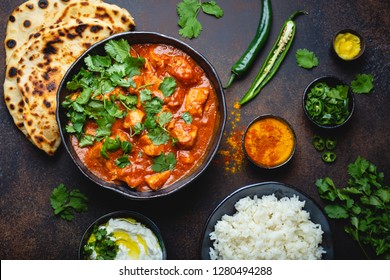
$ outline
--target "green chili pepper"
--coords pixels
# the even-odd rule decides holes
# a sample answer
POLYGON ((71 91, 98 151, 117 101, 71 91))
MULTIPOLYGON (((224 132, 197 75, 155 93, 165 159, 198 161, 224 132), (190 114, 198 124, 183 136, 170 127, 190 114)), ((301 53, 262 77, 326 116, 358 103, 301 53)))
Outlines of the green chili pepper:
POLYGON ((331 163, 335 161, 336 159, 336 154, 334 152, 326 151, 324 152, 323 152, 322 156, 322 160, 327 163, 331 163))
POLYGON ((334 140, 327 138, 329 139, 326 139, 325 145, 328 150, 333 150, 336 146, 337 143, 336 140, 334 140))
POLYGON ((312 98, 311 101, 311 105, 310 109, 311 115, 316 116, 320 115, 323 111, 323 102, 320 100, 316 98, 312 98))
POLYGON ((312 144, 317 151, 323 151, 325 148, 325 143, 324 139, 317 135, 315 135, 312 140, 312 144))
POLYGON ((226 84, 225 88, 229 88, 235 78, 244 75, 253 63, 257 55, 262 47, 268 39, 272 20, 272 13, 271 4, 270 0, 262 0, 262 9, 261 16, 257 30, 255 35, 247 49, 237 62, 233 66, 231 70, 232 73, 227 85, 226 84))
POLYGON ((274 76, 287 53, 291 45, 295 35, 296 26, 293 20, 297 15, 304 14, 308 13, 304 11, 297 11, 289 17, 289 18, 284 24, 274 45, 270 51, 262 67, 256 77, 250 88, 244 96, 240 101, 239 104, 242 105, 253 99, 268 82, 274 76))

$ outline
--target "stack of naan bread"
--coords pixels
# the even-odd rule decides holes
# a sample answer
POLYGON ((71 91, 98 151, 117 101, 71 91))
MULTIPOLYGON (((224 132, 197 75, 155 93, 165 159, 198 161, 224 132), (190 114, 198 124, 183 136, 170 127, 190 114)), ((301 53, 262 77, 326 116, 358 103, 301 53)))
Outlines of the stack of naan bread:
POLYGON ((63 76, 72 63, 88 48, 95 43, 113 34, 130 30, 135 26, 134 20, 128 11, 115 5, 96 0, 31 0, 24 3, 14 10, 9 18, 6 33, 5 43, 6 55, 6 75, 4 83, 4 94, 5 102, 16 125, 32 143, 50 155, 54 154, 61 142, 60 135, 56 119, 56 93, 63 76))

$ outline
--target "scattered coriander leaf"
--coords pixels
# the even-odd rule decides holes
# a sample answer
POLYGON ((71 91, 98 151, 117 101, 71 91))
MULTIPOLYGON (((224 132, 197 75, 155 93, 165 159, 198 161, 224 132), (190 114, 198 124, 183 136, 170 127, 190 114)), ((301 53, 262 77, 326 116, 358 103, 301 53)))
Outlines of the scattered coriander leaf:
POLYGON ((186 24, 179 30, 179 34, 184 38, 188 38, 190 39, 195 38, 199 36, 202 30, 202 26, 200 22, 195 18, 190 18, 186 20, 186 24))
POLYGON ((60 215, 61 218, 68 221, 72 221, 74 218, 74 211, 79 212, 84 212, 88 210, 87 204, 88 198, 82 193, 78 189, 74 189, 70 193, 64 184, 59 184, 53 191, 50 197, 50 203, 53 209, 55 215, 60 215))
POLYGON ((68 192, 65 185, 64 184, 60 184, 54 189, 50 198, 50 202, 55 214, 57 215, 58 214, 62 211, 63 211, 65 207, 64 206, 65 203, 68 199, 68 192))
POLYGON ((84 212, 88 210, 87 204, 85 203, 89 200, 88 199, 79 189, 75 189, 71 191, 69 195, 69 201, 68 205, 73 208, 76 212, 84 212))
POLYGON ((224 12, 220 6, 213 0, 209 2, 203 2, 201 5, 203 12, 207 14, 215 16, 217 18, 221 18, 224 14, 224 12))
POLYGON ((351 83, 351 88, 354 93, 359 94, 369 94, 374 87, 373 82, 373 75, 369 74, 357 74, 355 78, 351 83))
POLYGON ((299 66, 306 69, 310 69, 314 67, 318 66, 319 62, 317 57, 316 57, 315 53, 306 49, 298 49, 296 52, 296 61, 298 65, 299 66))
POLYGON ((179 2, 176 9, 179 16, 178 24, 181 28, 179 31, 179 33, 182 37, 191 39, 199 36, 202 30, 202 26, 197 17, 201 7, 204 13, 215 16, 217 18, 222 17, 224 13, 220 6, 217 5, 216 1, 213 0, 209 2, 203 2, 196 0, 184 0, 179 2))
POLYGON ((88 103, 90 98, 92 94, 92 89, 90 88, 83 88, 82 92, 80 94, 76 99, 76 103, 83 105, 88 103))

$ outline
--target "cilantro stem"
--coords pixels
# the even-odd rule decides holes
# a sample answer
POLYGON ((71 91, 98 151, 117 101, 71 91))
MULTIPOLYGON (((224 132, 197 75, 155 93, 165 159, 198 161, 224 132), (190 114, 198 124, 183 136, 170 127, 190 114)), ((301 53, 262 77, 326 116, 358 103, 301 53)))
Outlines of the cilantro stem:
POLYGON ((153 85, 156 83, 147 83, 149 84, 145 84, 143 85, 138 87, 137 90, 140 90, 153 85))
POLYGON ((357 240, 356 240, 359 246, 368 260, 370 260, 371 259, 362 245, 360 241, 359 236, 357 240))

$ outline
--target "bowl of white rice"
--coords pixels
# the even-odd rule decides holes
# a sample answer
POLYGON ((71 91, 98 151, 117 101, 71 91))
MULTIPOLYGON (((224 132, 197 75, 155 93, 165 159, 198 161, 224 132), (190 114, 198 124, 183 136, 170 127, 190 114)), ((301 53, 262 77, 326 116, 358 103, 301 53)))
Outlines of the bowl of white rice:
POLYGON ((329 224, 325 215, 321 209, 310 197, 293 187, 277 182, 265 182, 244 187, 237 190, 224 199, 211 214, 205 226, 201 248, 201 258, 205 260, 303 260, 333 259, 333 243, 329 224))

